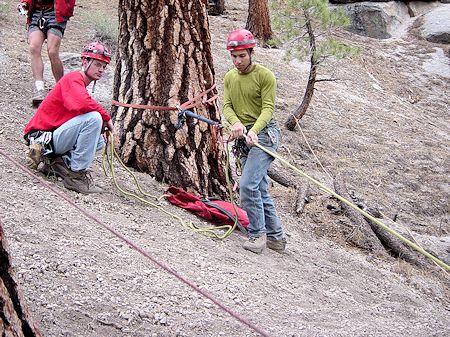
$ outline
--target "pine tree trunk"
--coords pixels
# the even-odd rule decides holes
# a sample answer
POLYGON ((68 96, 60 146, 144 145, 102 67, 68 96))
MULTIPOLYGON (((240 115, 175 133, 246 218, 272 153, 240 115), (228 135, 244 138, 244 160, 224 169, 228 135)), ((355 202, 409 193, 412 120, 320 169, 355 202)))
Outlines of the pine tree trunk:
POLYGON ((1 336, 20 337, 42 337, 41 333, 33 321, 16 283, 14 272, 11 265, 8 251, 6 246, 2 224, 0 222, 0 305, 0 332, 1 336))
POLYGON ((311 24, 311 20, 307 13, 305 13, 306 25, 307 32, 309 37, 310 53, 311 53, 310 60, 310 70, 307 84, 305 93, 301 102, 299 106, 294 110, 293 114, 289 117, 285 123, 286 128, 291 131, 293 131, 297 124, 297 120, 300 120, 306 112, 311 102, 313 97, 317 74, 317 69, 320 63, 317 59, 315 54, 316 50, 316 44, 314 32, 311 24))
MULTIPOLYGON (((114 99, 123 103, 176 107, 214 85, 214 75, 206 0, 185 1, 181 0, 119 0, 119 24, 118 55, 114 83, 114 99)), ((177 111, 149 110, 119 107, 115 107, 112 113, 122 159, 127 165, 152 175, 158 180, 167 184, 179 186, 206 195, 224 195, 225 176, 224 171, 224 150, 220 139, 221 131, 203 122, 189 120, 180 129, 176 129, 177 119, 177 111)), ((193 110, 198 114, 214 121, 220 121, 220 113, 215 103, 193 110)), ((208 98, 216 94, 214 90, 208 94, 208 98)))
POLYGON ((264 46, 269 39, 271 38, 273 33, 271 28, 271 24, 270 17, 268 9, 268 4, 267 0, 249 0, 248 14, 246 26, 246 29, 252 32, 253 34, 262 44, 264 46))
POLYGON ((225 0, 208 0, 208 14, 211 15, 220 15, 224 14, 225 8, 225 0))

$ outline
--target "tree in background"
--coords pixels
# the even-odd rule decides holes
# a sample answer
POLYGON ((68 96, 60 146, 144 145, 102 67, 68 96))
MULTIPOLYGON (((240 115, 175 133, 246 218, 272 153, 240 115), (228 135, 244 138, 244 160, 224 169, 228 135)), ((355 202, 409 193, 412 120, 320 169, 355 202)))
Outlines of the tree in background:
POLYGON ((220 15, 224 14, 225 8, 225 0, 208 0, 208 14, 213 15, 220 15))
POLYGON ((253 34, 260 42, 264 46, 272 37, 272 31, 270 18, 267 0, 249 0, 248 11, 247 23, 245 28, 253 33, 253 34))
POLYGON ((340 59, 346 56, 357 54, 357 49, 335 39, 332 36, 333 31, 341 27, 347 26, 350 22, 348 18, 342 10, 330 10, 328 0, 271 0, 271 6, 273 18, 273 25, 279 34, 273 42, 278 45, 282 44, 287 50, 287 57, 301 59, 309 55, 310 69, 306 89, 302 101, 285 123, 286 128, 293 131, 296 125, 296 121, 301 118, 306 112, 311 102, 314 92, 315 83, 322 81, 328 81, 332 79, 317 79, 317 73, 319 65, 323 63, 327 58, 332 57, 340 59))
MULTIPOLYGON (((113 98, 123 103, 174 107, 196 96, 214 85, 214 73, 206 1, 202 0, 185 1, 181 0, 162 0, 158 1, 146 0, 119 0, 119 34, 113 98)), ((225 190, 224 153, 217 129, 197 120, 186 123, 179 129, 175 128, 179 117, 177 111, 150 110, 121 107, 114 107, 112 113, 120 147, 120 154, 124 163, 141 171, 149 173, 158 180, 167 184, 179 186, 206 195, 223 195, 225 190)), ((195 109, 197 114, 216 121, 220 121, 220 114, 215 103, 195 109)), ((208 96, 215 94, 215 89, 208 96)))

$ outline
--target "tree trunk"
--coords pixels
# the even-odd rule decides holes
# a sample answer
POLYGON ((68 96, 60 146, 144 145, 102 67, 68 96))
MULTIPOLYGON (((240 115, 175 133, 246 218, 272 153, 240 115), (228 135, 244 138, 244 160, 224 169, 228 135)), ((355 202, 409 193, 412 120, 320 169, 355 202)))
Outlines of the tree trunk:
POLYGON ((306 90, 301 103, 295 110, 285 123, 286 128, 291 131, 295 129, 297 120, 301 119, 306 112, 311 102, 314 92, 314 88, 316 80, 317 70, 319 63, 317 59, 315 54, 316 50, 316 45, 314 32, 312 28, 311 23, 309 16, 305 13, 306 22, 306 26, 309 38, 310 50, 311 54, 310 61, 310 70, 306 90))
POLYGON ((20 337, 37 337, 43 336, 33 321, 16 283, 14 272, 11 265, 8 251, 6 247, 2 224, 0 222, 0 302, 1 306, 0 311, 0 332, 1 336, 20 337))
POLYGON ((225 0, 208 0, 208 14, 211 15, 220 15, 224 14, 225 8, 225 0))
MULTIPOLYGON (((117 60, 114 82, 114 99, 123 103, 176 107, 214 85, 214 75, 208 19, 206 9, 206 0, 183 1, 179 0, 119 0, 119 32, 117 60)), ((112 112, 122 159, 127 165, 148 173, 164 183, 177 186, 206 195, 217 194, 223 196, 225 192, 224 151, 220 139, 221 131, 203 122, 189 120, 179 129, 175 128, 179 117, 177 111, 150 110, 120 107, 115 107, 112 112)), ((194 113, 215 121, 220 121, 220 113, 215 102, 196 109, 194 113)), ((216 93, 216 89, 208 94, 208 99, 216 93)))
POLYGON ((246 26, 246 29, 252 32, 255 37, 259 39, 263 46, 265 45, 268 40, 272 37, 273 32, 272 32, 267 0, 249 0, 248 14, 246 26))

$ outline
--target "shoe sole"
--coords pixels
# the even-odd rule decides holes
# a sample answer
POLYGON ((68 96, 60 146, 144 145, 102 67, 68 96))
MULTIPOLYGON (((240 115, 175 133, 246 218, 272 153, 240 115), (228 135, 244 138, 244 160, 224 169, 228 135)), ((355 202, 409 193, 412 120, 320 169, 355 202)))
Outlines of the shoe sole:
POLYGON ((34 98, 36 99, 32 99, 32 103, 33 107, 37 107, 42 103, 43 99, 41 98, 34 98))

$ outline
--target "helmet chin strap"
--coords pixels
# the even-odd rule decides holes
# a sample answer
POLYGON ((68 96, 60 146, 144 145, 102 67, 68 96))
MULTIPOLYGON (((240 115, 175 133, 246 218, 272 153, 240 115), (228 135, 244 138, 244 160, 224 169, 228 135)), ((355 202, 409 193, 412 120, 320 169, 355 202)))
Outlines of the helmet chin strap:
POLYGON ((91 59, 90 57, 88 64, 86 68, 83 66, 82 65, 82 69, 86 76, 87 77, 92 80, 94 80, 94 83, 92 89, 92 93, 94 93, 96 84, 96 80, 95 80, 89 76, 87 72, 91 65, 93 61, 92 57, 91 59))

